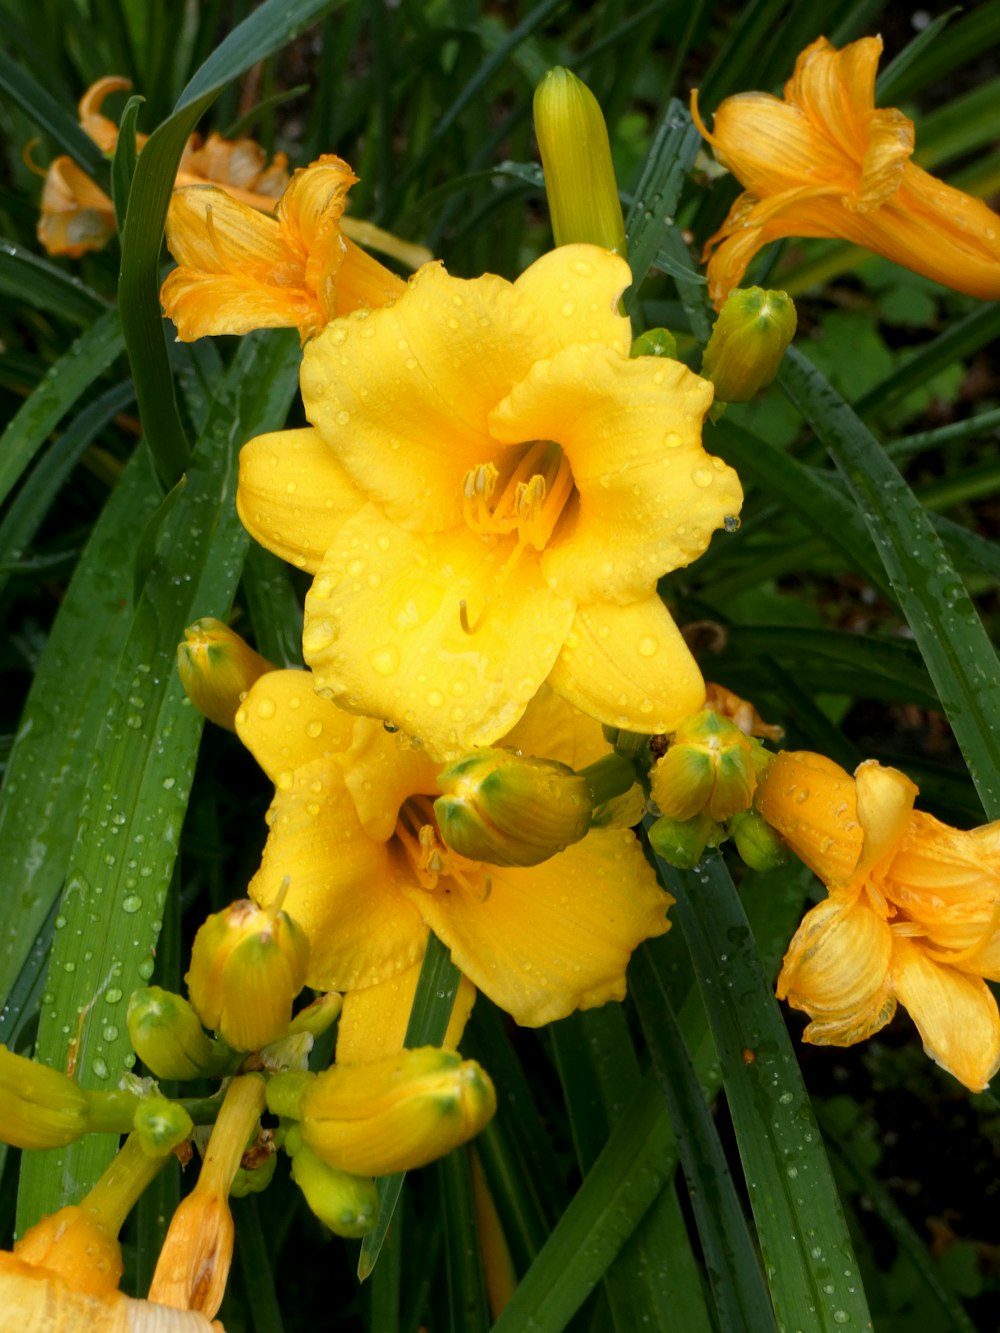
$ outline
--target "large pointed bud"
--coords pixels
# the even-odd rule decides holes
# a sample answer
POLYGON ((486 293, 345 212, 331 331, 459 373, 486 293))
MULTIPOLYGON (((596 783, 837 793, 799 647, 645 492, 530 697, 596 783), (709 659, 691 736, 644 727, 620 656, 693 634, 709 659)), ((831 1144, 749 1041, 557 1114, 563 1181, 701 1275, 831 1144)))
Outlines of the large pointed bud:
POLYGON ((186 627, 184 640, 177 649, 179 675, 188 698, 203 715, 211 721, 235 732, 235 715, 244 696, 260 676, 276 669, 273 664, 256 652, 238 635, 222 622, 210 617, 203 617, 186 627))
POLYGON ((0 1045, 0 1141, 21 1148, 39 1149, 63 1146, 73 1142, 89 1129, 90 1098, 68 1075, 10 1051, 6 1046, 0 1045))
POLYGON ((475 1061, 463 1061, 458 1053, 431 1047, 411 1049, 361 1065, 336 1065, 317 1076, 304 1092, 299 1106, 303 1139, 324 1162, 352 1174, 380 1176, 413 1169, 446 1154, 478 1133, 496 1111, 496 1095, 490 1078, 475 1061))
POLYGON ((703 357, 701 375, 715 385, 717 402, 745 402, 773 381, 797 327, 797 316, 793 301, 785 292, 750 288, 732 290, 717 318, 703 357))
POLYGON ((507 750, 482 748, 462 757, 442 771, 438 780, 444 794, 435 801, 434 809, 442 839, 456 852, 472 860, 498 865, 529 866, 539 864, 582 838, 589 830, 593 806, 592 794, 586 778, 558 761, 523 757, 507 750))
POLYGON ((294 999, 304 987, 309 955, 309 940, 302 928, 280 908, 281 894, 269 908, 263 909, 244 899, 207 918, 196 935, 191 954, 191 966, 186 978, 192 1005, 205 1025, 219 1032, 234 1050, 257 1050, 283 1036, 289 1027, 294 999))
POLYGON ((557 245, 581 242, 595 244, 624 256, 626 251, 625 229, 612 160, 606 123, 598 102, 586 84, 565 68, 557 67, 548 71, 536 88, 534 99, 534 122, 543 168, 554 238, 557 245))

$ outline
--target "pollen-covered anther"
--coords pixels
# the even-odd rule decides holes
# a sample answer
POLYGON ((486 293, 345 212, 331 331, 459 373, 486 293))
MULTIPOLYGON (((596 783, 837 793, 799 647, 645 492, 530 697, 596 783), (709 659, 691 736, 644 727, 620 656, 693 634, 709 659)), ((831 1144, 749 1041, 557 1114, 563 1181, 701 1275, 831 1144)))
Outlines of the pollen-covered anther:
POLYGON ((541 551, 549 540, 574 489, 574 477, 568 460, 559 445, 549 441, 536 441, 526 446, 501 486, 501 474, 493 463, 480 464, 465 475, 463 490, 463 509, 465 521, 471 530, 483 536, 503 536, 517 532, 517 551, 527 544, 541 551))

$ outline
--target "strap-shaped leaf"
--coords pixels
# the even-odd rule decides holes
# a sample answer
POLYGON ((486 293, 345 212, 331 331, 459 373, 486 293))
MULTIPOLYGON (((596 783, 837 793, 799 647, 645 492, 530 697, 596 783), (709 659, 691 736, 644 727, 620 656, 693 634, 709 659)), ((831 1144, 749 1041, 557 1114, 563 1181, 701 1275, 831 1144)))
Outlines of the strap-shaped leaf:
POLYGON ((32 394, 21 406, 0 437, 0 503, 4 500, 59 421, 90 385, 115 359, 123 349, 123 338, 117 310, 108 310, 77 338, 69 350, 50 367, 32 394))
MULTIPOLYGON (((154 950, 188 796, 202 720, 187 701, 175 670, 176 648, 185 626, 198 615, 225 616, 236 588, 248 539, 234 515, 235 450, 249 435, 281 426, 297 386, 298 348, 294 334, 245 337, 207 420, 186 490, 171 514, 158 557, 149 574, 112 681, 105 718, 94 749, 77 840, 70 859, 41 1014, 37 1055, 58 1068, 73 1067, 84 1087, 114 1087, 131 1056, 124 1016, 129 994, 152 975, 154 950)), ((53 1210, 96 1179, 115 1149, 110 1135, 88 1136, 56 1154, 33 1156, 25 1167, 18 1211, 22 1221, 53 1210)))
POLYGON ((76 324, 89 326, 96 317, 108 308, 108 303, 78 278, 10 240, 0 238, 0 294, 26 302, 36 309, 49 311, 76 324))
POLYGON ((677 896, 676 913, 689 948, 720 1061, 725 1090, 749 1190, 767 1280, 779 1329, 808 1329, 812 1333, 837 1333, 845 1327, 868 1329, 871 1321, 848 1231, 823 1144, 785 1025, 765 974, 745 912, 720 855, 710 854, 691 873, 679 874, 658 860, 658 871, 677 896))
POLYGON ((688 113, 679 101, 671 100, 655 135, 643 166, 626 220, 629 262, 632 269, 633 281, 629 305, 634 302, 635 294, 656 258, 666 234, 674 226, 674 215, 691 167, 701 144, 701 138, 688 113))
POLYGON ((18 103, 36 125, 45 133, 88 174, 100 184, 107 180, 108 164, 97 144, 84 132, 73 115, 57 102, 27 71, 22 65, 17 64, 4 52, 0 50, 0 86, 12 99, 18 103))
POLYGON ((843 399, 801 354, 790 348, 779 381, 830 452, 854 495, 962 750, 989 819, 1000 817, 1000 668, 995 651, 964 586, 928 516, 885 451, 843 399))

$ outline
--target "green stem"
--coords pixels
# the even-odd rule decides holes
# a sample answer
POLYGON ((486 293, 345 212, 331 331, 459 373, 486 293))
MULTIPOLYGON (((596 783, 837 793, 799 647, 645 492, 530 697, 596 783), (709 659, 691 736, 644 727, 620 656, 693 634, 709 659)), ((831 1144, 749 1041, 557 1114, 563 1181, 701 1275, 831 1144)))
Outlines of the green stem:
POLYGON ((636 780, 636 770, 633 762, 619 753, 611 753, 580 770, 580 774, 587 782, 595 807, 627 792, 636 780))
POLYGON ((117 1236, 126 1217, 142 1194, 163 1168, 169 1156, 157 1157, 147 1155, 136 1134, 130 1134, 124 1145, 85 1198, 84 1205, 98 1216, 112 1234, 117 1236))

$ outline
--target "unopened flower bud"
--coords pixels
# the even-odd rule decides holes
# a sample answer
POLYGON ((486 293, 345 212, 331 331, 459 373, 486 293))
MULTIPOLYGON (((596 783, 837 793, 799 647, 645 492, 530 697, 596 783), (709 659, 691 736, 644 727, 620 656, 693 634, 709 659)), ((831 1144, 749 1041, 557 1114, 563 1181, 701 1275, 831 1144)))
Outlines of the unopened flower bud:
POLYGON ((793 301, 785 292, 750 288, 732 290, 717 318, 703 357, 701 374, 715 385, 717 402, 746 402, 775 378, 786 350, 796 330, 797 317, 793 301))
POLYGON ((250 1153, 254 1159, 252 1166, 241 1165, 237 1171, 230 1188, 230 1197, 241 1198, 251 1194, 261 1193, 268 1187, 275 1173, 277 1162, 277 1149, 264 1153, 250 1153))
POLYGON ((789 861, 789 850, 778 835, 755 809, 735 814, 730 821, 728 827, 741 859, 753 870, 764 872, 778 868, 789 861))
POLYGON ((692 869, 699 861, 707 846, 716 845, 724 836, 722 828, 703 812, 683 822, 665 815, 660 818, 649 828, 649 840, 655 852, 669 864, 678 869, 692 869))
POLYGON ((223 1073, 232 1061, 232 1051, 206 1034, 192 1005, 185 997, 152 985, 133 992, 128 1005, 127 1022, 130 1038, 136 1054, 158 1079, 188 1080, 201 1077, 215 1077, 223 1073))
POLYGON ((685 720, 675 732, 669 750, 657 762, 650 774, 653 798, 662 813, 676 820, 687 821, 704 809, 712 820, 721 821, 750 805, 756 785, 754 743, 733 723, 711 709, 704 709, 685 720))
POLYGON ((581 242, 596 244, 623 256, 626 250, 625 230, 605 120, 598 102, 589 88, 568 69, 557 67, 546 72, 534 93, 534 123, 543 167, 554 238, 557 245, 581 242))
POLYGON ((162 1096, 151 1096, 142 1100, 134 1113, 133 1126, 136 1137, 146 1153, 154 1157, 165 1157, 177 1146, 192 1136, 194 1128, 191 1118, 183 1106, 162 1096))
POLYGON ((235 730, 235 716, 243 697, 260 676, 276 669, 273 664, 256 652, 238 635, 222 622, 211 617, 203 617, 186 627, 184 640, 178 647, 178 669, 183 686, 189 699, 206 718, 230 730, 235 730))
POLYGON ((191 966, 185 978, 193 1006, 206 1025, 220 1032, 225 1041, 236 1050, 256 1050, 284 1036, 291 1019, 292 1003, 305 983, 310 941, 301 927, 278 907, 281 896, 268 910, 259 908, 249 900, 242 900, 207 918, 199 930, 192 947, 191 966))
POLYGON ((268 1108, 272 1114, 282 1118, 296 1120, 300 1119, 300 1104, 307 1089, 315 1082, 317 1074, 295 1070, 288 1070, 275 1075, 268 1080, 266 1095, 268 1108))
POLYGON ((589 829, 593 805, 587 779, 557 761, 522 757, 510 751, 483 748, 463 757, 440 772, 439 783, 444 794, 435 801, 434 809, 442 839, 455 851, 469 859, 498 865, 531 866, 541 863, 585 836, 589 829))
POLYGON ((90 1114, 88 1095, 67 1075, 10 1051, 6 1046, 0 1044, 0 1141, 22 1148, 41 1149, 62 1146, 73 1142, 87 1131, 90 1114))
POLYGON ((432 1047, 411 1049, 361 1065, 336 1065, 317 1076, 300 1101, 302 1135, 306 1143, 328 1164, 357 1175, 385 1175, 422 1166, 472 1138, 489 1120, 496 1110, 496 1096, 491 1080, 475 1061, 463 1061, 457 1053, 432 1047))
POLYGON ((312 1212, 335 1234, 348 1238, 360 1238, 371 1230, 378 1218, 379 1202, 376 1186, 371 1176, 359 1176, 333 1167, 322 1161, 311 1148, 300 1142, 291 1158, 291 1176, 302 1192, 312 1212))
POLYGON ((635 338, 630 349, 630 358, 634 359, 643 356, 652 356, 671 359, 677 359, 677 350, 676 339, 666 328, 653 328, 635 338))
POLYGON ((343 1005, 343 996, 338 992, 330 991, 320 995, 297 1013, 290 1023, 288 1030, 290 1034, 308 1033, 317 1038, 327 1031, 340 1015, 343 1005))

